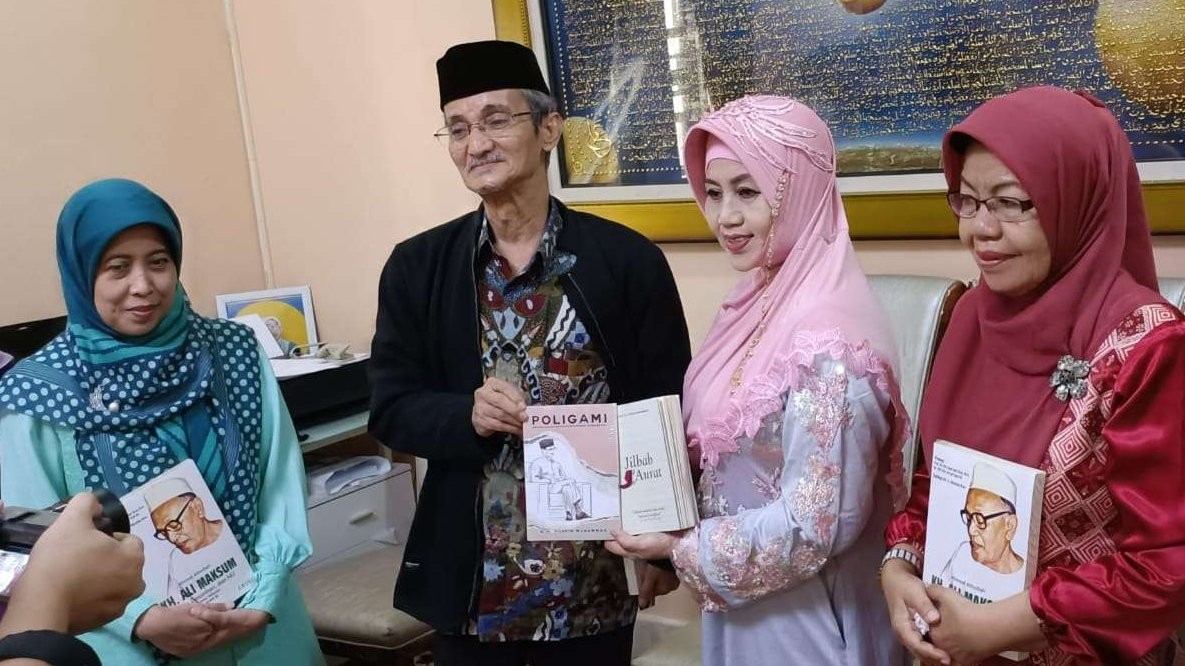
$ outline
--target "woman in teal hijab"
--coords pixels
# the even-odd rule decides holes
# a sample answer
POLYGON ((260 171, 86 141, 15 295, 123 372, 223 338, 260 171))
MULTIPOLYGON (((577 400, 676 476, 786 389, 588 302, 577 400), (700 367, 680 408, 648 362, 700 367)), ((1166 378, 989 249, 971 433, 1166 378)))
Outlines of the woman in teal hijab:
POLYGON ((305 507, 303 466, 297 437, 275 380, 249 329, 231 322, 202 318, 192 310, 178 278, 183 242, 177 216, 164 200, 133 180, 108 179, 83 187, 65 204, 57 226, 57 255, 67 312, 67 329, 34 355, 12 367, 0 381, 0 490, 6 503, 42 507, 91 487, 106 487, 121 496, 183 460, 193 459, 207 482, 231 530, 251 562, 256 581, 232 610, 193 603, 161 608, 143 596, 129 605, 123 617, 83 637, 107 664, 282 664, 289 666, 323 663, 305 607, 291 573, 310 553, 305 507))

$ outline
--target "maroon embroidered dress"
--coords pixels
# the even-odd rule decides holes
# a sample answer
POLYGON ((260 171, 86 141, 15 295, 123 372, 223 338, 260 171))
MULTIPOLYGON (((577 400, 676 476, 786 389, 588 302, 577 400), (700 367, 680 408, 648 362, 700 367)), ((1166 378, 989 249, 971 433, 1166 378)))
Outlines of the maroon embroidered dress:
POLYGON ((1157 291, 1156 271, 1138 174, 1127 136, 1103 103, 1089 95, 1046 86, 1023 89, 988 101, 952 129, 943 140, 943 167, 950 191, 965 189, 964 154, 974 140, 1003 164, 1031 200, 1033 213, 1019 220, 986 225, 983 216, 960 224, 964 242, 975 252, 1016 252, 1015 237, 999 224, 1028 226, 1008 229, 1042 232, 1048 249, 1048 271, 1039 284, 1017 294, 992 291, 993 266, 983 267, 984 279, 960 299, 937 354, 918 421, 925 455, 906 510, 894 518, 887 531, 887 543, 924 543, 930 447, 941 438, 1047 471, 1036 575, 1027 598, 1051 647, 1029 658, 1035 664, 1104 663, 1169 663, 1169 638, 1185 617, 1185 346, 1185 325, 1157 291), (1063 363, 1089 365, 1086 377, 1066 377, 1060 370, 1063 363))
MULTIPOLYGON (((1185 479, 1166 477, 1164 469, 1185 470, 1185 323, 1169 306, 1151 305, 1136 310, 1113 331, 1093 356, 1086 395, 1070 400, 1062 426, 1051 441, 1041 467, 1047 473, 1038 554, 1038 571, 1030 591, 1030 604, 1042 620, 1053 648, 1030 657, 1030 664, 1118 663, 1167 664, 1172 645, 1157 645, 1160 638, 1174 630, 1185 599, 1185 479)), ((923 470, 914 475, 913 492, 905 511, 893 518, 886 533, 888 543, 924 544, 929 474, 923 470)))

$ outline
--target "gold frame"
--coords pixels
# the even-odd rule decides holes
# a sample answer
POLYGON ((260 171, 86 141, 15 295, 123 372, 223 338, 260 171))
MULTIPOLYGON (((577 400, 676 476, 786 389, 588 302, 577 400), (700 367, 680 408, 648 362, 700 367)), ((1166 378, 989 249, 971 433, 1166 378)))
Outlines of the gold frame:
MULTIPOLYGON (((852 239, 952 238, 956 235, 956 226, 942 191, 855 194, 843 196, 852 239)), ((620 222, 659 242, 712 240, 711 235, 694 201, 688 199, 668 201, 631 201, 575 203, 571 207, 620 222)), ((1142 185, 1149 224, 1154 234, 1185 234, 1185 182, 1155 182, 1142 185)), ((497 38, 532 46, 527 0, 491 0, 497 38)))

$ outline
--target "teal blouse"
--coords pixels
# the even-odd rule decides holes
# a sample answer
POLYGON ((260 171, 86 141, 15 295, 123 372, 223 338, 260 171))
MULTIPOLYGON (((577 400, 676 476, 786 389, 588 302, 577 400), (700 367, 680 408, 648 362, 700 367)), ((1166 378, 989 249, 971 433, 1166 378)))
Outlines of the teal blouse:
MULTIPOLYGON (((245 596, 238 607, 268 612, 275 620, 258 633, 191 658, 172 662, 189 666, 269 665, 319 666, 324 664, 300 590, 291 572, 312 553, 308 532, 304 467, 297 436, 268 360, 261 355, 261 388, 263 417, 258 504, 258 521, 255 545, 254 586, 245 596)), ((7 504, 40 508, 87 490, 72 431, 8 410, 0 410, 0 495, 7 504)), ((135 623, 153 603, 143 596, 132 601, 121 618, 79 637, 94 648, 104 664, 125 666, 155 666, 151 648, 132 635, 135 623)))

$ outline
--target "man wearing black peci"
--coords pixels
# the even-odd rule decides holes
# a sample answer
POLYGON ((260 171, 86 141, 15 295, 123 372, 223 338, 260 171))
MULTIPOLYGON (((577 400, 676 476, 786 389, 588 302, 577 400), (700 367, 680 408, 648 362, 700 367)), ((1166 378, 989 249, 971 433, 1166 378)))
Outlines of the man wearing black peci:
MULTIPOLYGON (((623 402, 679 392, 690 355, 686 323, 670 269, 659 248, 632 230, 598 217, 570 210, 548 194, 547 164, 564 126, 532 51, 512 42, 488 41, 455 45, 437 62, 444 126, 437 134, 468 188, 482 198, 477 210, 398 244, 381 276, 372 362, 371 433, 391 448, 428 459, 428 468, 395 591, 395 606, 432 625, 439 633, 435 655, 437 666, 456 664, 628 664, 638 601, 627 593, 623 562, 597 542, 528 542, 526 538, 522 430, 526 405, 623 402)), ((639 597, 643 605, 678 585, 672 573, 647 565, 639 597)))

